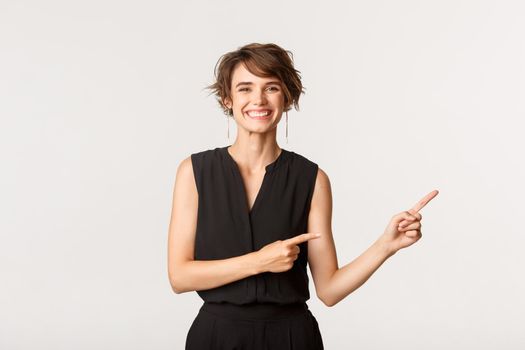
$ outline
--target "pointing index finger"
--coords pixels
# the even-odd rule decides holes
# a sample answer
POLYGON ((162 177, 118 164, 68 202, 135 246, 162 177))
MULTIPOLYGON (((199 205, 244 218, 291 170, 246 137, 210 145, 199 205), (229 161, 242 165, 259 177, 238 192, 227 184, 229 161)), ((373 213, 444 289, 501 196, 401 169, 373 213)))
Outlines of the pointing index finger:
POLYGON ((425 196, 413 206, 410 210, 412 212, 416 213, 420 211, 426 204, 436 196, 439 192, 438 190, 434 190, 425 196))
POLYGON ((288 239, 286 243, 298 245, 299 244, 314 238, 318 238, 319 236, 319 234, 315 233, 305 233, 298 235, 288 239))

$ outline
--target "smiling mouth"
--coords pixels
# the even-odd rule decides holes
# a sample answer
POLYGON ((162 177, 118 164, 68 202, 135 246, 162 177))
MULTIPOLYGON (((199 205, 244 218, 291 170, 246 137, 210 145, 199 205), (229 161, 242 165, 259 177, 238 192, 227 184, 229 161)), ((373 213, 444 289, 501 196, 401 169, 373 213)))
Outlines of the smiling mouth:
POLYGON ((245 114, 249 117, 253 119, 257 119, 259 120, 263 119, 267 119, 272 115, 272 111, 270 110, 266 110, 261 112, 251 111, 245 112, 245 114))

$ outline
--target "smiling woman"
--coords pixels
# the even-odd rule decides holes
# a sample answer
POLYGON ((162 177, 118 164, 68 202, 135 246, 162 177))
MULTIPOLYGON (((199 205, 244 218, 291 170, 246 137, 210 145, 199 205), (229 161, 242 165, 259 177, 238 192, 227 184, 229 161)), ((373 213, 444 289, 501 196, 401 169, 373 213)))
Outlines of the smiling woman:
POLYGON ((234 144, 194 153, 179 164, 175 186, 172 219, 170 225, 168 270, 171 284, 176 293, 196 291, 204 301, 187 334, 186 349, 324 349, 317 321, 305 303, 309 298, 307 266, 308 258, 308 241, 318 239, 318 235, 306 233, 310 205, 318 172, 317 164, 294 152, 279 147, 276 141, 276 130, 283 113, 297 107, 303 88, 298 71, 294 69, 291 53, 274 44, 259 44, 253 43, 222 56, 215 68, 216 82, 207 87, 216 94, 220 106, 228 118, 234 118, 237 124, 237 138, 234 144))
MULTIPOLYGON (((305 90, 301 82, 300 72, 293 67, 293 54, 274 44, 261 44, 253 43, 244 46, 236 51, 225 54, 221 57, 215 67, 215 83, 207 87, 217 98, 219 105, 223 110, 227 117, 243 116, 240 118, 235 118, 238 126, 247 130, 251 130, 244 121, 244 118, 266 123, 267 127, 275 129, 283 112, 286 112, 286 138, 288 142, 288 112, 292 106, 299 110, 299 97, 305 90), (259 99, 269 99, 267 106, 258 108, 249 108, 250 100, 259 99)), ((264 131, 265 126, 258 126, 254 131, 260 132, 264 131)), ((229 122, 228 124, 228 139, 229 137, 229 122)))
POLYGON ((213 93, 217 96, 217 102, 227 115, 233 116, 233 111, 224 102, 230 98, 232 85, 236 89, 246 86, 251 87, 254 83, 251 81, 240 80, 233 83, 232 75, 234 75, 235 69, 241 65, 250 73, 257 77, 268 78, 276 78, 266 80, 265 84, 272 85, 278 89, 282 89, 284 100, 285 112, 291 110, 291 103, 299 112, 299 100, 301 93, 304 93, 304 88, 301 81, 300 71, 295 69, 293 63, 293 53, 280 47, 275 44, 263 44, 253 43, 244 46, 235 51, 227 53, 220 57, 214 69, 216 81, 211 85, 207 87, 213 93))
POLYGON ((221 107, 228 118, 233 117, 237 125, 237 137, 233 144, 193 153, 179 164, 175 182, 168 242, 168 270, 170 283, 175 293, 195 291, 204 301, 187 334, 186 349, 289 349, 316 350, 323 349, 323 342, 318 323, 305 301, 310 299, 307 265, 311 270, 317 296, 326 306, 333 306, 363 284, 383 262, 398 250, 414 243, 421 237, 419 210, 436 195, 437 190, 423 198, 416 206, 393 217, 383 235, 361 255, 346 266, 339 268, 331 227, 332 199, 329 178, 316 163, 293 151, 280 148, 276 141, 277 127, 283 113, 290 111, 292 104, 298 111, 298 102, 303 89, 298 71, 294 68, 290 53, 276 45, 252 43, 222 56, 215 70, 216 82, 208 87, 215 93, 221 107))

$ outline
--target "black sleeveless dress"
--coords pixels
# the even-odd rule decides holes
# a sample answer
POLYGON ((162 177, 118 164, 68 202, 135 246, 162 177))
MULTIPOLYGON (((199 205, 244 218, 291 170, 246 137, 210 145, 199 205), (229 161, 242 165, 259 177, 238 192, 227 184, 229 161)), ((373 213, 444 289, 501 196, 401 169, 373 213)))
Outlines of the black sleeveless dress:
MULTIPOLYGON (((287 239, 306 232, 309 211, 319 165, 299 154, 281 148, 281 152, 275 160, 266 166, 263 181, 251 210, 248 206, 245 186, 238 166, 228 150, 229 145, 190 154, 198 193, 198 216, 195 241, 195 260, 218 260, 243 255, 257 250, 274 241, 287 239)), ((304 242, 299 245, 300 252, 291 269, 281 273, 265 272, 214 288, 196 291, 204 302, 190 328, 186 340, 186 350, 193 349, 309 349, 316 350, 324 348, 317 321, 305 303, 309 298, 307 267, 308 245, 304 242)))

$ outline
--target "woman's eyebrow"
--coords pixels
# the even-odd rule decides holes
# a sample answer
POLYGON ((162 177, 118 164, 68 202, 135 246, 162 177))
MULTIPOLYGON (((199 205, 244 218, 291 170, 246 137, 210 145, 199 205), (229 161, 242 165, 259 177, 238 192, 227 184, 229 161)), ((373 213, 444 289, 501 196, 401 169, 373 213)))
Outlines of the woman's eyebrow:
MULTIPOLYGON (((235 86, 236 88, 239 87, 241 85, 253 85, 253 83, 251 82, 240 82, 235 86)), ((280 85, 280 82, 278 81, 271 81, 264 84, 266 85, 275 84, 280 85)))

